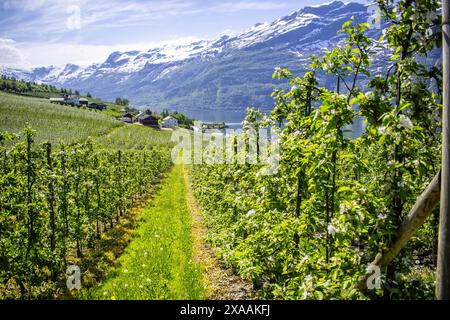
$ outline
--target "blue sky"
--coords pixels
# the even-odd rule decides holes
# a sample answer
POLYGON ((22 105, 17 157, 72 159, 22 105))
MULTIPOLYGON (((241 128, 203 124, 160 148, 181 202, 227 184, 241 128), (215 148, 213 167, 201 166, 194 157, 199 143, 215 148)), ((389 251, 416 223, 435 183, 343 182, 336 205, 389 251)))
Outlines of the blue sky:
MULTIPOLYGON (((185 43, 200 39, 214 39, 223 34, 238 34, 258 22, 269 22, 298 10, 305 6, 328 2, 324 0, 142 0, 1 0, 0 5, 0 65, 22 68, 54 64, 59 65, 70 63, 86 65, 96 62, 103 62, 112 51, 139 50, 146 50, 164 43, 185 43)), ((355 0, 365 4, 365 0, 355 0)))

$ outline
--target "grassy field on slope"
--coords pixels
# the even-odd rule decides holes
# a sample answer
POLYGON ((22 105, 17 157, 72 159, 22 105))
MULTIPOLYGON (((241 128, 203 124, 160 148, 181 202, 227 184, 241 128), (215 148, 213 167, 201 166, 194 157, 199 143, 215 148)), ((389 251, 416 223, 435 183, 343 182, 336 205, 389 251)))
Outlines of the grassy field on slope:
POLYGON ((80 109, 74 107, 51 104, 44 99, 34 98, 21 96, 0 92, 0 131, 6 131, 19 132, 28 125, 39 133, 36 138, 36 142, 47 141, 54 143, 58 143, 61 139, 69 143, 85 139, 89 136, 95 137, 105 134, 114 128, 123 125, 119 122, 111 117, 98 112, 80 109))
POLYGON ((125 125, 100 138, 96 139, 96 142, 107 148, 122 149, 120 150, 131 149, 141 149, 156 146, 166 146, 170 145, 170 142, 172 131, 158 130, 137 124, 125 125))
POLYGON ((200 269, 193 260, 192 218, 186 202, 187 188, 185 184, 181 165, 176 165, 169 173, 155 197, 144 210, 138 228, 135 232, 130 244, 117 262, 117 267, 110 272, 105 282, 90 290, 85 298, 107 299, 202 299, 205 295, 205 290, 200 269))

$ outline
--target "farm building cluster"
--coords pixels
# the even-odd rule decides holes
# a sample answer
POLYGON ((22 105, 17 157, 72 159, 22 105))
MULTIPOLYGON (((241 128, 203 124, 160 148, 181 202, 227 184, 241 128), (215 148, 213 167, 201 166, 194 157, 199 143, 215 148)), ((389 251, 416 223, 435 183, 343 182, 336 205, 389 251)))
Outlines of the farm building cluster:
POLYGON ((160 121, 160 118, 155 114, 146 114, 141 112, 134 117, 131 113, 125 110, 122 110, 123 114, 121 120, 126 123, 132 124, 133 123, 138 123, 150 127, 157 129, 162 128, 174 128, 178 126, 178 120, 171 116, 166 117, 160 121))
POLYGON ((49 99, 50 103, 55 103, 63 105, 68 105, 80 107, 83 106, 93 109, 100 110, 104 110, 106 109, 106 105, 102 103, 94 103, 96 102, 89 103, 88 99, 80 97, 79 95, 75 95, 62 93, 58 97, 49 99))
MULTIPOLYGON (((158 129, 161 128, 176 128, 179 124, 177 119, 171 116, 168 116, 160 120, 160 116, 154 113, 148 114, 141 112, 135 116, 127 109, 121 109, 122 115, 120 119, 122 122, 130 124, 137 123, 150 127, 158 129)), ((61 93, 58 97, 54 97, 49 99, 50 103, 75 106, 80 107, 84 106, 91 109, 102 110, 106 110, 106 105, 102 103, 97 103, 93 102, 89 103, 89 100, 78 95, 61 93)))

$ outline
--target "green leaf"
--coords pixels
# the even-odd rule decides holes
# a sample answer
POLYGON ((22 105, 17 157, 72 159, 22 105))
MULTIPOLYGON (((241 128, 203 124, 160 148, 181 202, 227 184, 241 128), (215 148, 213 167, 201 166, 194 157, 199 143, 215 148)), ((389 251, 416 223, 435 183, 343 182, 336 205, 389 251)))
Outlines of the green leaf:
POLYGON ((351 190, 351 188, 347 186, 342 186, 344 187, 340 187, 337 192, 340 193, 347 192, 351 190))

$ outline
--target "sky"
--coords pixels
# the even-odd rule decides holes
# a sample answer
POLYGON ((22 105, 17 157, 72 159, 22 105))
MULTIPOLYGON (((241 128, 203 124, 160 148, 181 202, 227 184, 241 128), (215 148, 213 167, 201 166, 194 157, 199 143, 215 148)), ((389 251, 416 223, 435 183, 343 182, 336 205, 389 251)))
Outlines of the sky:
MULTIPOLYGON (((27 69, 34 67, 72 63, 84 66, 104 61, 113 51, 146 50, 167 43, 188 43, 201 39, 214 39, 226 34, 235 36, 258 22, 270 22, 307 6, 329 2, 329 0, 94 0, 0 0, 0 66, 27 69)), ((367 0, 351 0, 358 2, 367 3, 367 0)))

